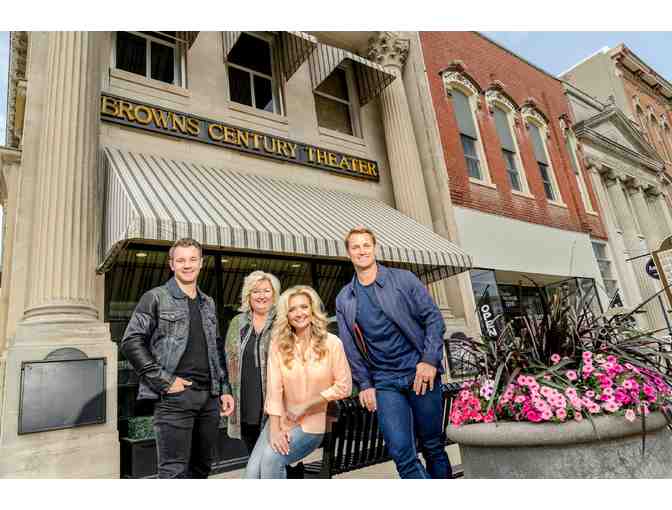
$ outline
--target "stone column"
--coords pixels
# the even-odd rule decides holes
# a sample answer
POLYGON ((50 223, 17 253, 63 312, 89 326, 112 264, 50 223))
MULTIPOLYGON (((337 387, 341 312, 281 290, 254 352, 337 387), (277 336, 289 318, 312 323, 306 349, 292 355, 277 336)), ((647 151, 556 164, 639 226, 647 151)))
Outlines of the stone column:
POLYGON ((625 261, 629 255, 624 233, 615 215, 615 208, 611 202, 605 181, 613 181, 599 162, 590 161, 588 169, 590 179, 598 200, 608 235, 608 243, 611 249, 613 263, 618 278, 621 298, 626 306, 635 305, 643 301, 631 264, 625 261))
MULTIPOLYGON (((402 72, 408 56, 410 41, 390 32, 379 32, 377 36, 370 39, 368 54, 369 59, 383 66, 385 70, 395 75, 396 79, 382 91, 380 98, 381 112, 394 195, 397 209, 432 230, 433 224, 419 151, 413 128, 412 118, 402 76, 402 72)), ((454 317, 448 305, 448 292, 444 283, 430 285, 430 291, 443 313, 446 320, 454 317)))
POLYGON ((659 247, 661 240, 658 226, 656 221, 651 214, 647 201, 644 190, 639 184, 628 188, 632 204, 638 219, 641 230, 641 234, 645 237, 650 251, 657 249, 659 247))
MULTIPOLYGON (((47 77, 35 76, 36 83, 44 79, 45 105, 27 113, 41 121, 25 126, 24 140, 39 140, 39 147, 24 145, 24 151, 39 151, 36 168, 30 169, 36 176, 35 185, 21 194, 19 200, 32 196, 35 204, 32 220, 32 242, 28 256, 30 266, 29 289, 24 315, 8 344, 0 439, 0 477, 22 478, 119 477, 119 450, 116 401, 117 385, 117 351, 110 339, 109 326, 99 319, 95 299, 95 267, 100 227, 94 222, 99 204, 95 201, 99 131, 98 106, 100 94, 102 32, 50 32, 44 39, 48 48, 37 45, 31 55, 44 61, 44 67, 34 71, 47 77), (105 423, 19 435, 20 388, 23 377, 22 362, 41 361, 56 352, 66 352, 68 358, 105 358, 105 423)), ((69 395, 61 395, 66 405, 84 405, 69 395)))
MULTIPOLYGON (((645 252, 642 240, 639 235, 637 226, 629 208, 627 196, 620 178, 607 179, 607 188, 610 200, 618 223, 623 233, 626 251, 625 255, 627 259, 641 255, 645 252)), ((656 291, 652 284, 650 277, 644 272, 644 266, 648 259, 644 257, 629 262, 640 291, 642 302, 652 296, 656 291)), ((652 329, 661 326, 656 326, 661 318, 658 303, 651 303, 645 307, 648 324, 648 328, 652 329)), ((641 303, 631 303, 631 306, 637 306, 641 303)))
POLYGON ((672 216, 671 214, 663 193, 659 192, 653 199, 653 208, 656 212, 655 217, 658 223, 661 241, 672 235, 672 216))

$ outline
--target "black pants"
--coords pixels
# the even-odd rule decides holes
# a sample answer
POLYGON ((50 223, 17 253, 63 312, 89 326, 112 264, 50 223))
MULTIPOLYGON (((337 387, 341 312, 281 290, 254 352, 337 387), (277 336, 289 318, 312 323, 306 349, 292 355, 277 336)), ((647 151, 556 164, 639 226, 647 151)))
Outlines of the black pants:
POLYGON ((208 478, 214 458, 218 435, 219 411, 219 399, 208 392, 188 388, 182 392, 164 395, 156 404, 153 418, 157 444, 158 478, 208 478))
POLYGON ((247 449, 248 455, 250 455, 258 439, 261 432, 261 425, 257 424, 255 425, 242 422, 241 425, 241 438, 245 444, 247 449))

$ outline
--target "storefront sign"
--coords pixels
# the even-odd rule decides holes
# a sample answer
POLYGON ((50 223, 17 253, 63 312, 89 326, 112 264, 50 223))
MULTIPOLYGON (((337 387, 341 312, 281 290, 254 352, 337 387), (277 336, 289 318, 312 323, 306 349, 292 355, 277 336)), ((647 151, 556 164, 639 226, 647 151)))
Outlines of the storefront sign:
POLYGON ((660 276, 654 262, 653 258, 651 258, 646 264, 645 269, 648 275, 653 278, 659 280, 660 280, 660 276))
POLYGON ((219 146, 265 157, 287 161, 358 178, 379 181, 379 168, 377 162, 290 140, 221 122, 109 95, 101 95, 101 120, 181 138, 219 146))
POLYGON ((495 316, 492 312, 489 305, 481 305, 480 309, 481 319, 488 336, 494 338, 496 338, 498 335, 497 329, 495 325, 495 316))

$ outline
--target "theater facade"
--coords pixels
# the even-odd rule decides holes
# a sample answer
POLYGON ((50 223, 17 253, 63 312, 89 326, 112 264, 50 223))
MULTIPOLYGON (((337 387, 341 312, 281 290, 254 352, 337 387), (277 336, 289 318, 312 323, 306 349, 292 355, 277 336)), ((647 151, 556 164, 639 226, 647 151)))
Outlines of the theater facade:
MULTIPOLYGON (((153 450, 147 403, 136 403, 137 379, 116 348, 140 295, 171 277, 166 254, 173 240, 189 235, 203 243, 205 260, 199 286, 216 300, 222 332, 239 306, 243 278, 256 268, 275 273, 284 288, 300 283, 314 286, 332 317, 336 293, 353 275, 341 238, 353 225, 366 224, 379 236, 378 258, 386 264, 412 270, 427 283, 441 309, 449 330, 478 331, 471 290, 453 276, 471 268, 471 256, 459 247, 440 143, 417 32, 12 32, 7 147, 2 149, 0 189, 6 216, 0 306, 0 477, 137 477, 151 475, 153 450)), ((244 464, 244 450, 222 427, 217 470, 231 469, 244 464)))

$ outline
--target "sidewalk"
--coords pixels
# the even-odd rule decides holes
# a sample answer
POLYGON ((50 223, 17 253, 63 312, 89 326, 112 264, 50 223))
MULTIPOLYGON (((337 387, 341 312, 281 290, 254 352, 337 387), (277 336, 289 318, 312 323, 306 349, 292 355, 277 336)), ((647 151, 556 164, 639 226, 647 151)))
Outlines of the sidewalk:
MULTIPOLYGON (((397 472, 394 463, 392 461, 376 465, 335 476, 334 479, 394 479, 398 478, 397 472)), ((452 445, 446 448, 452 465, 456 465, 461 463, 460 453, 457 445, 452 445)), ((242 477, 244 470, 240 469, 211 477, 212 478, 227 478, 234 479, 242 477)), ((322 452, 320 448, 314 452, 305 459, 305 462, 310 462, 320 460, 322 456, 322 452)))

